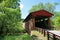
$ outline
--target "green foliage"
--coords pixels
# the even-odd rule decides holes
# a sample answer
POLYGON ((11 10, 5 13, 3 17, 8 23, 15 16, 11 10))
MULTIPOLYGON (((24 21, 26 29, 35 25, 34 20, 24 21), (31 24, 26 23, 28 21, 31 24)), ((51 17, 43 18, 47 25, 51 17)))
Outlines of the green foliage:
POLYGON ((2 37, 3 36, 0 36, 0 40, 31 40, 31 36, 27 34, 23 34, 19 35, 8 35, 10 36, 6 35, 2 37))
POLYGON ((39 3, 38 5, 33 5, 31 9, 28 11, 32 12, 37 11, 43 9, 44 9, 44 7, 43 3, 39 3))
POLYGON ((60 12, 54 12, 54 15, 52 19, 52 27, 53 25, 55 30, 60 30, 59 27, 60 29, 60 12))
POLYGON ((60 26, 60 12, 58 12, 55 16, 55 20, 54 18, 55 22, 55 26, 60 26))
POLYGON ((43 3, 39 3, 37 6, 39 11, 40 10, 45 9, 45 7, 43 3))
POLYGON ((25 30, 22 26, 21 16, 21 12, 19 6, 19 4, 20 0, 0 0, 0 40, 31 40, 31 39, 30 35, 26 34, 22 34, 24 31, 25 33, 25 30), (6 34, 6 35, 5 36, 5 34, 6 34), (17 35, 16 36, 16 34, 17 34, 17 35), (19 35, 20 34, 22 35, 19 35))
POLYGON ((19 3, 17 3, 21 1, 19 0, 2 0, 2 3, 1 1, 0 6, 5 7, 11 8, 15 8, 19 6, 19 3))
MULTIPOLYGON (((6 23, 5 18, 6 20, 6 15, 0 12, 0 32, 3 31, 3 27, 5 27, 6 23)), ((5 32, 5 29, 4 30, 5 32)))
POLYGON ((22 32, 20 31, 24 30, 22 26, 21 17, 21 12, 19 6, 19 4, 20 0, 1 0, 0 7, 0 32, 4 33, 11 32, 13 33, 18 32, 22 32))
POLYGON ((6 24, 5 25, 7 29, 7 32, 16 32, 19 31, 17 32, 21 31, 22 27, 21 23, 22 25, 21 20, 20 13, 18 9, 6 8, 4 9, 4 13, 7 17, 6 20, 6 24))
POLYGON ((33 5, 31 9, 28 11, 32 12, 36 11, 41 10, 43 9, 53 13, 56 6, 57 5, 59 4, 57 3, 53 3, 55 4, 48 3, 44 4, 40 2, 39 4, 35 5, 33 5))
POLYGON ((53 12, 55 8, 55 6, 49 3, 44 4, 46 5, 46 10, 50 11, 48 12, 53 12))

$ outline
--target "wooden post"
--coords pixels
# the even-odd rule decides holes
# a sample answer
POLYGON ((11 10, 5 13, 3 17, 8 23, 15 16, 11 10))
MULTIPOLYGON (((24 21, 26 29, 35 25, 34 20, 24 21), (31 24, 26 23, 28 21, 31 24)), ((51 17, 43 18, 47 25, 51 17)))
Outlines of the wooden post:
POLYGON ((33 16, 33 29, 35 29, 35 18, 33 16))
POLYGON ((45 36, 45 28, 44 30, 44 38, 45 36))
POLYGON ((56 40, 55 34, 53 34, 53 40, 56 40))
POLYGON ((39 27, 39 33, 41 29, 39 27))
POLYGON ((49 32, 47 30, 47 40, 49 40, 49 32))
POLYGON ((52 29, 50 27, 50 18, 48 18, 48 29, 52 29))
POLYGON ((42 30, 42 35, 43 33, 43 28, 42 30))

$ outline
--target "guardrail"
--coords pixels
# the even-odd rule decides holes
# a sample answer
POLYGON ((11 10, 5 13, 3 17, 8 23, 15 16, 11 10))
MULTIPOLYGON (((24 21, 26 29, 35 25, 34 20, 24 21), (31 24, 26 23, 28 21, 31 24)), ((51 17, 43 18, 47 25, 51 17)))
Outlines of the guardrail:
POLYGON ((47 35, 47 30, 45 29, 40 28, 36 27, 35 26, 35 30, 39 31, 39 32, 45 36, 47 35))
POLYGON ((47 31, 47 40, 60 40, 60 36, 47 31))
POLYGON ((47 40, 60 40, 60 36, 50 32, 46 29, 44 29, 36 27, 35 29, 44 35, 44 37, 47 36, 47 40))

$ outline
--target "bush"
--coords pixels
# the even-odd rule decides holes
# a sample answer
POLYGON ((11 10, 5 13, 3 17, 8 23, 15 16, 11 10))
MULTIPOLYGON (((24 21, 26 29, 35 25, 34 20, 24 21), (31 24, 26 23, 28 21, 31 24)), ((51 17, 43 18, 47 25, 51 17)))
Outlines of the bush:
POLYGON ((31 40, 31 36, 27 34, 22 34, 20 35, 5 35, 4 37, 0 36, 0 39, 3 40, 31 40))

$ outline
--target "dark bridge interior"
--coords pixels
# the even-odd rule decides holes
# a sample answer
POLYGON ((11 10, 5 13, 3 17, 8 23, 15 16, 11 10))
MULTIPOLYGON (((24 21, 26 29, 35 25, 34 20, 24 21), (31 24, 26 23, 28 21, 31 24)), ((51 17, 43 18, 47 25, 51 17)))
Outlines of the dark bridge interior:
POLYGON ((44 28, 44 29, 48 29, 48 17, 35 17, 35 27, 44 28))

